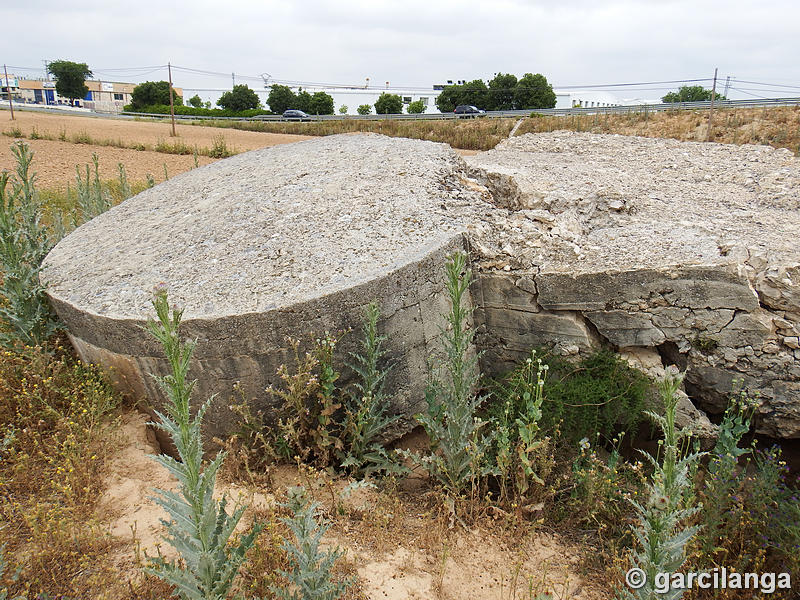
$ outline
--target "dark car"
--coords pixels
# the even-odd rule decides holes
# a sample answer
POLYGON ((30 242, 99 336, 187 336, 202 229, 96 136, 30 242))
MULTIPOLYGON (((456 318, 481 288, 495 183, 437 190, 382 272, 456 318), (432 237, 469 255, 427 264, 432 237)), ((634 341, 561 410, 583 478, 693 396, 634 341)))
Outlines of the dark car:
POLYGON ((310 116, 302 110, 288 109, 282 114, 282 118, 288 120, 296 120, 301 121, 306 120, 310 120, 310 116))
POLYGON ((474 117, 485 114, 485 111, 476 107, 472 105, 459 105, 454 109, 454 113, 459 116, 468 118, 470 117, 474 117))

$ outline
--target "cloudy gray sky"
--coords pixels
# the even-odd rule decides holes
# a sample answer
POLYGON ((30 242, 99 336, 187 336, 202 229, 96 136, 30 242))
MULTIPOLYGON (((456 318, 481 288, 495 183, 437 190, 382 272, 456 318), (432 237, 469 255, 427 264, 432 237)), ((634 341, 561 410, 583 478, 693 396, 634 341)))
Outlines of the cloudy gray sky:
MULTIPOLYGON (((166 63, 219 74, 209 75, 178 69, 172 73, 176 87, 211 90, 231 86, 231 72, 236 73, 236 82, 262 89, 261 72, 283 81, 363 84, 367 76, 372 84, 422 87, 452 79, 489 79, 496 72, 542 72, 555 87, 710 78, 718 66, 723 87, 726 76, 734 77, 729 97, 800 96, 800 0, 660 0, 509 0, 293 1, 196 0, 192 2, 91 0, 77 2, 30 0, 2 7, 2 59, 19 75, 43 75, 43 60, 64 59, 88 63, 99 79, 136 82, 166 78, 166 63)), ((668 86, 617 88, 616 95, 659 98, 668 86)), ((215 99, 217 94, 208 90, 199 95, 215 99)))

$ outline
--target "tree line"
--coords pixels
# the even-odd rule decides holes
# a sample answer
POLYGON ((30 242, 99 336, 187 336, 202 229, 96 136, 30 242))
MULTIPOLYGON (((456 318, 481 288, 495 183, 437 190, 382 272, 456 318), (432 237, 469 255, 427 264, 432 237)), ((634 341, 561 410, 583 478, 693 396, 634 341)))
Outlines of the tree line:
POLYGON ((556 94, 544 75, 527 73, 519 79, 513 74, 498 73, 487 83, 479 78, 463 84, 445 86, 435 103, 441 112, 451 112, 459 105, 471 105, 484 110, 514 110, 544 108, 554 108, 556 103, 556 94))
MULTIPOLYGON (((508 73, 497 73, 488 82, 478 79, 461 84, 445 86, 435 101, 440 112, 451 112, 459 105, 471 105, 484 110, 514 110, 552 108, 556 105, 556 94, 544 75, 527 73, 520 78, 508 73)), ((271 112, 280 114, 289 109, 297 109, 313 115, 334 115, 334 98, 325 92, 309 93, 301 88, 296 93, 286 85, 271 85, 267 103, 271 112)), ((87 64, 63 60, 48 63, 48 71, 56 80, 56 90, 59 96, 70 99, 73 104, 75 100, 86 97, 89 90, 84 81, 93 75, 87 64)), ((166 81, 148 81, 135 86, 127 110, 140 111, 149 107, 170 105, 170 84, 166 81)), ((233 86, 232 90, 222 94, 216 103, 221 109, 235 113, 263 109, 258 95, 245 84, 233 86)), ((373 105, 377 114, 399 114, 403 112, 404 103, 399 95, 386 92, 381 94, 374 105, 362 104, 357 109, 358 114, 370 114, 373 105)), ((661 98, 666 103, 709 101, 713 92, 700 86, 683 86, 661 98)), ((197 94, 188 100, 188 104, 197 109, 210 109, 210 102, 204 102, 197 94)), ((426 107, 420 99, 407 105, 406 109, 409 114, 424 112, 426 107)), ((172 90, 174 106, 183 106, 183 98, 172 90)), ((714 92, 715 100, 726 100, 725 96, 714 92)))

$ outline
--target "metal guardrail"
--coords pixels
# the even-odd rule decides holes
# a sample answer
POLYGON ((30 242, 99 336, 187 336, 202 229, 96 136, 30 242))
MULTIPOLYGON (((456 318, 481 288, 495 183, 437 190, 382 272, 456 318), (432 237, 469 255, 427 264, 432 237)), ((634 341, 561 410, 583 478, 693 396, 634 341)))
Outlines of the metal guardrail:
MULTIPOLYGON (((488 111, 477 118, 518 118, 528 116, 534 113, 549 116, 590 115, 595 114, 643 113, 676 110, 701 110, 710 108, 710 100, 701 102, 668 103, 599 107, 576 107, 572 108, 495 111, 488 111)), ((352 120, 356 121, 395 120, 449 120, 472 117, 476 115, 457 115, 453 113, 420 113, 422 114, 350 115, 310 115, 306 121, 331 121, 352 120)), ((715 100, 714 105, 717 109, 732 108, 754 108, 776 106, 800 106, 800 97, 786 98, 739 100, 715 100)), ((297 119, 285 119, 280 115, 260 115, 252 117, 226 117, 187 115, 176 115, 174 119, 187 121, 198 120, 262 121, 269 122, 297 122, 297 119)), ((125 112, 125 116, 165 119, 169 119, 171 115, 156 113, 141 113, 125 112)))

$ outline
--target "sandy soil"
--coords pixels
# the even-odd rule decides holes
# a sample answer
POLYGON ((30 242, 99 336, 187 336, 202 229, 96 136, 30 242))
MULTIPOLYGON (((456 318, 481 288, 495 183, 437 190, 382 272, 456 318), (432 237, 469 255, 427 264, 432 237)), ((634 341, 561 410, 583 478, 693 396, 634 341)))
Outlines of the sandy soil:
MULTIPOLYGON (((151 174, 158 184, 164 180, 164 164, 169 178, 195 167, 194 157, 190 155, 174 155, 149 151, 140 151, 125 149, 47 140, 24 140, 34 153, 33 169, 37 176, 36 181, 39 189, 66 189, 67 181, 74 190, 76 175, 76 166, 80 168, 85 178, 85 165, 92 165, 92 154, 97 153, 99 160, 99 171, 101 180, 116 180, 118 176, 118 163, 124 164, 129 183, 145 181, 147 174, 151 174)), ((0 142, 6 140, 10 143, 0 146, 0 171, 5 169, 12 170, 16 167, 10 148, 11 138, 0 138, 0 142)), ((199 156, 197 161, 201 166, 215 161, 207 157, 199 156)))
MULTIPOLYGON (((447 600, 468 596, 473 600, 504 600, 508 598, 528 598, 528 591, 553 593, 554 597, 576 600, 600 600, 608 597, 580 576, 580 551, 558 537, 546 532, 534 531, 524 536, 505 536, 481 527, 466 528, 457 525, 450 529, 440 527, 429 514, 417 512, 421 508, 396 505, 387 511, 388 498, 368 489, 360 489, 345 500, 344 516, 339 514, 325 539, 326 545, 338 545, 346 550, 346 559, 355 565, 361 588, 370 600, 440 599, 447 600)), ((153 556, 164 532, 159 520, 167 515, 150 500, 154 488, 175 489, 174 482, 164 468, 152 460, 157 448, 153 434, 145 427, 149 418, 139 413, 124 414, 118 455, 109 470, 106 493, 101 504, 109 519, 112 534, 130 542, 128 555, 117 557, 117 564, 132 564, 134 530, 142 550, 153 556)), ((272 493, 247 491, 229 484, 221 484, 218 491, 262 509, 275 504, 272 493)), ((279 467, 272 476, 273 488, 278 495, 288 486, 307 482, 293 467, 279 467)), ((336 512, 326 505, 327 486, 320 481, 318 491, 311 491, 325 507, 328 518, 336 512)), ((347 482, 336 481, 332 483, 339 492, 347 482)), ((174 555, 170 547, 160 546, 166 556, 174 555)))
MULTIPOLYGON (((0 112, 0 132, 10 132, 16 127, 26 137, 26 141, 37 154, 34 165, 41 186, 63 188, 75 179, 75 167, 90 164, 92 154, 97 153, 100 158, 101 178, 116 179, 118 162, 124 164, 130 181, 143 181, 149 172, 158 182, 163 180, 165 163, 170 177, 194 167, 194 158, 190 155, 179 155, 119 148, 109 145, 92 145, 40 139, 34 140, 29 139, 34 127, 40 136, 58 139, 63 131, 68 141, 72 136, 85 134, 102 144, 105 140, 126 145, 141 144, 151 148, 161 141, 168 143, 183 143, 191 147, 210 148, 221 135, 228 149, 238 152, 308 139, 308 136, 264 133, 180 124, 176 125, 177 137, 170 137, 170 123, 137 121, 81 116, 47 114, 16 110, 13 123, 8 112, 0 112)), ((3 136, 0 141, 5 141, 0 148, 0 170, 15 168, 9 147, 14 138, 3 136)), ((214 161, 201 155, 198 162, 202 165, 214 161)))

